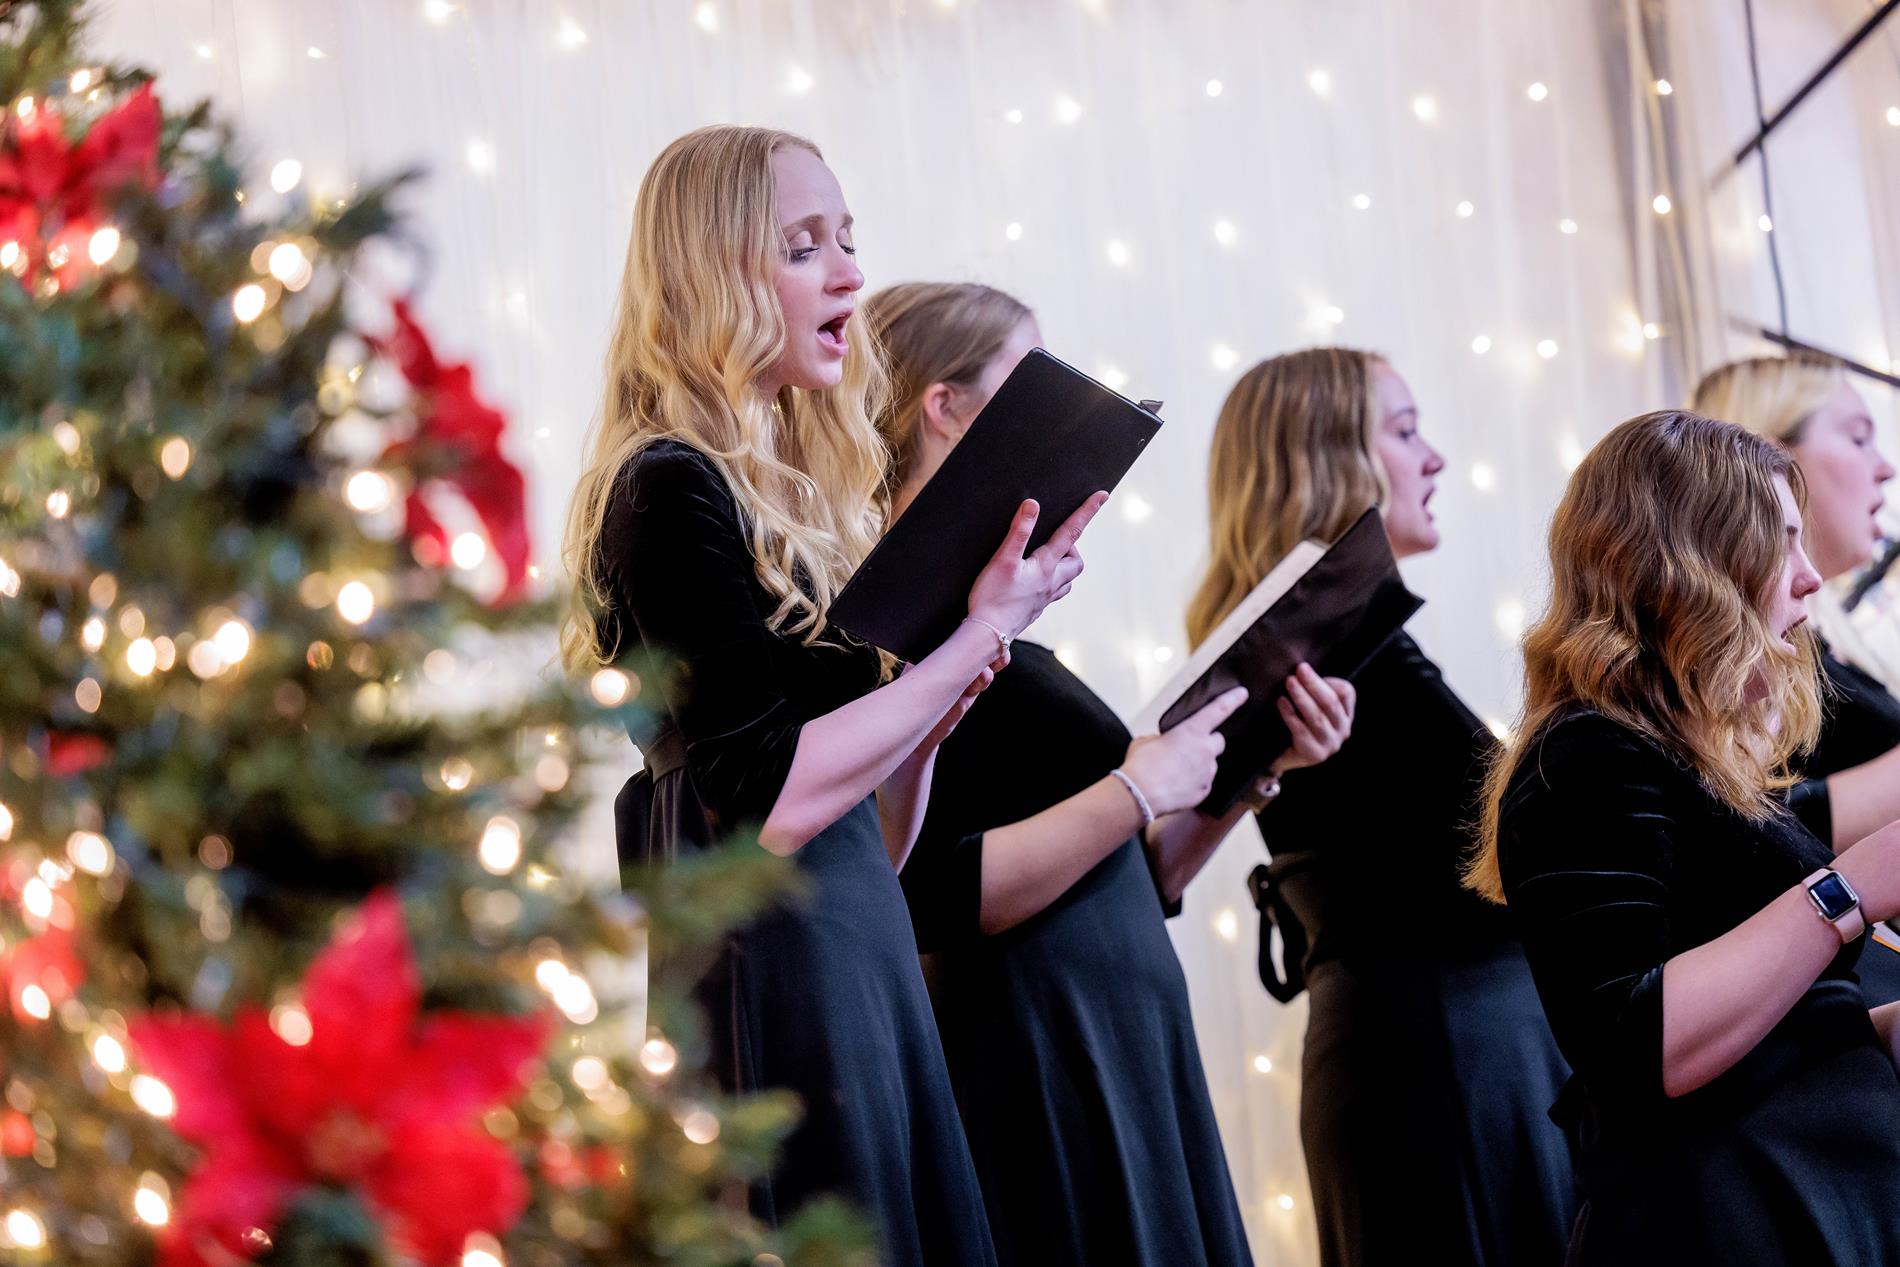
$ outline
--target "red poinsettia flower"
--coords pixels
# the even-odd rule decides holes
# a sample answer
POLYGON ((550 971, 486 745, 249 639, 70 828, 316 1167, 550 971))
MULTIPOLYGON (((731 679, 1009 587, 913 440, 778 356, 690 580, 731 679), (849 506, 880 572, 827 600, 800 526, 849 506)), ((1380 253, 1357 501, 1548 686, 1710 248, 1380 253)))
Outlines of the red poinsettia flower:
MULTIPOLYGON (((504 454, 499 443, 506 426, 505 416, 476 396, 471 367, 466 363, 442 364, 406 301, 394 302, 395 329, 374 345, 391 358, 419 397, 419 428, 413 437, 390 447, 384 457, 399 457, 416 445, 449 450, 459 459, 443 480, 461 493, 478 516, 504 569, 505 583, 498 602, 511 598, 525 580, 530 555, 524 476, 504 454)), ((422 557, 439 563, 449 556, 448 534, 424 501, 426 486, 413 489, 405 501, 406 532, 422 557)))
POLYGON ((352 1188, 383 1221, 392 1244, 427 1265, 456 1263, 472 1232, 505 1233, 526 1206, 527 1185, 512 1151, 479 1128, 477 1114, 516 1095, 549 1036, 547 1017, 524 1019, 441 1011, 419 1016, 420 982, 395 896, 380 892, 310 965, 299 996, 309 1024, 274 1029, 262 1008, 240 1009, 229 1027, 201 1015, 150 1016, 132 1024, 131 1035, 143 1067, 170 1086, 177 1101, 173 1129, 205 1151, 182 1191, 162 1250, 161 1267, 209 1267, 256 1254, 300 1189, 318 1184, 352 1188))
POLYGON ((110 758, 111 750, 106 741, 96 735, 53 731, 48 733, 46 741, 46 767, 49 774, 61 778, 85 773, 100 766, 110 758))
POLYGON ((85 258, 85 249, 93 229, 104 218, 106 197, 129 184, 150 190, 158 184, 158 143, 161 115, 149 81, 96 121, 76 146, 67 139, 63 115, 43 104, 12 120, 0 152, 0 239, 17 243, 35 267, 49 261, 64 281, 85 258))

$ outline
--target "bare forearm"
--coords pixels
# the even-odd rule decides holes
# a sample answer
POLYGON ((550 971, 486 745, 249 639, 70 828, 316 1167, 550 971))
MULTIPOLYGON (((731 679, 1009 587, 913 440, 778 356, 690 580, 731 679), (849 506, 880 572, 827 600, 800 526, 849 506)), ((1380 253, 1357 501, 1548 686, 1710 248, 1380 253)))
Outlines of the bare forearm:
POLYGON ((1833 824, 1833 846, 1838 853, 1889 823, 1900 819, 1900 747, 1870 761, 1828 777, 1827 781, 1833 824))
POLYGON ((1818 917, 1803 886, 1793 886, 1748 920, 1721 937, 1667 961, 1663 977, 1663 1084, 1666 1095, 1679 1096, 1705 1085, 1740 1061, 1784 1016, 1842 948, 1836 931, 1818 917))
POLYGON ((979 924, 985 934, 1001 932, 1040 912, 1142 827, 1142 816, 1127 788, 1109 776, 1072 797, 1028 819, 986 832, 982 843, 979 924))
POLYGON ((895 869, 901 870, 919 834, 928 802, 933 779, 937 748, 933 746, 906 759, 878 790, 880 821, 888 854, 895 869))
POLYGON ((884 783, 915 750, 996 653, 995 637, 977 625, 963 624, 941 647, 896 680, 802 726, 789 774, 760 834, 761 844, 776 853, 792 853, 884 783))
POLYGON ((1159 818, 1148 830, 1147 842, 1161 895, 1168 904, 1179 900, 1186 887, 1205 865, 1221 843, 1250 809, 1243 799, 1221 817, 1212 817, 1193 810, 1185 810, 1159 818))

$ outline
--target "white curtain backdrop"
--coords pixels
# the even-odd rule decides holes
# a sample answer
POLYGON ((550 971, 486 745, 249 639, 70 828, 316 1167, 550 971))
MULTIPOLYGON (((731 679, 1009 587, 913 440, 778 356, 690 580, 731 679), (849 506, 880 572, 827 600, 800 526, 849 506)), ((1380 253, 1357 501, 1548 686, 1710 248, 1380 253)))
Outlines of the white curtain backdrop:
MULTIPOLYGON (((1168 424, 1089 540, 1090 574, 1040 630, 1110 702, 1131 715, 1183 652, 1180 613, 1203 557, 1206 447, 1217 405, 1239 372, 1263 356, 1326 340, 1383 350, 1412 383, 1429 437, 1451 460, 1436 506, 1446 545, 1407 571, 1430 604, 1413 627, 1477 710, 1502 725, 1516 708, 1515 638, 1538 599, 1543 524, 1570 465, 1614 421, 1661 403, 1658 345, 1645 337, 1632 225, 1651 213, 1617 176, 1623 131, 1606 86, 1626 60, 1621 35, 1599 28, 1606 6, 1491 0, 1272 0, 677 0, 667 4, 521 0, 107 0, 98 52, 155 65, 169 103, 207 96, 241 120, 255 147, 254 196, 272 198, 265 174, 285 157, 304 165, 297 196, 346 196, 352 181, 420 160, 434 175, 415 197, 436 261, 421 311, 515 419, 514 451, 531 472, 539 564, 553 576, 563 510, 596 401, 598 367, 638 179, 661 146, 690 127, 725 120, 781 125, 817 139, 844 183, 872 286, 910 279, 978 279, 1007 288, 1036 308, 1052 351, 1136 395, 1164 398, 1168 424)), ((1263 854, 1247 824, 1197 880, 1174 927, 1241 1204, 1262 1265, 1314 1260, 1296 1113, 1303 1006, 1278 1007, 1258 988, 1244 875, 1263 854)), ((600 815, 585 845, 605 857, 611 832, 600 815)), ((1406 1061, 1407 1034, 1391 1034, 1392 1060, 1406 1061)))
MULTIPOLYGON (((1900 372, 1900 16, 1882 25, 1776 128, 1762 149, 1736 166, 1733 156, 1758 130, 1744 3, 1728 3, 1676 3, 1668 6, 1653 46, 1659 63, 1638 81, 1664 74, 1672 80, 1672 178, 1692 213, 1686 218, 1700 372, 1729 357, 1772 353, 1771 344, 1738 328, 1737 318, 1777 329, 1784 295, 1790 335, 1880 371, 1900 372)), ((1834 54, 1877 6, 1864 0, 1752 0, 1764 114, 1771 116, 1834 54)), ((1848 615, 1838 606, 1853 577, 1830 588, 1819 601, 1820 623, 1840 651, 1900 689, 1900 568, 1848 615)), ((1859 378, 1855 384, 1868 399, 1890 461, 1900 457, 1894 443, 1895 392, 1882 384, 1859 378)), ((1889 487, 1888 534, 1900 536, 1900 490, 1889 487)))

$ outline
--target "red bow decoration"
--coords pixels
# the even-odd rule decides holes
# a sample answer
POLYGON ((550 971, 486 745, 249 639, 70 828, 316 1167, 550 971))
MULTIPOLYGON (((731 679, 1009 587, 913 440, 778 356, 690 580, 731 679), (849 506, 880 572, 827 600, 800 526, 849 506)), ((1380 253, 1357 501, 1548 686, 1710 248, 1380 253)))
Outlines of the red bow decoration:
MULTIPOLYGON (((388 337, 370 340, 374 349, 392 359, 420 399, 418 429, 412 437, 389 446, 384 458, 400 458, 415 446, 445 450, 454 455, 455 465, 441 480, 460 492, 479 518, 504 571, 505 583, 496 603, 511 599, 525 581, 530 554, 524 476, 502 452, 499 441, 506 427, 506 417, 476 396, 471 367, 466 363, 441 363, 406 300, 394 301, 395 328, 388 337)), ((423 500, 424 484, 412 489, 405 501, 406 531, 425 561, 438 563, 449 556, 448 534, 423 500)))
POLYGON ((88 239, 104 214, 104 199, 130 184, 149 191, 158 185, 159 108, 149 81, 96 121, 76 146, 67 141, 62 114, 42 102, 24 116, 12 115, 0 144, 0 240, 17 242, 29 261, 29 277, 63 248, 54 272, 63 283, 87 258, 88 239))
POLYGON ((547 1016, 525 1019, 442 1011, 419 1017, 420 983, 396 897, 383 891, 311 962, 299 996, 309 1023, 298 1046, 278 1035, 263 1008, 241 1008, 229 1027, 197 1014, 144 1017, 129 1028, 142 1065, 171 1088, 177 1101, 173 1129, 205 1151, 182 1191, 161 1250, 160 1267, 207 1267, 250 1258, 270 1244, 270 1233, 301 1188, 319 1184, 352 1188, 385 1223, 392 1245, 430 1266, 457 1263, 471 1233, 504 1234, 528 1203, 527 1182, 512 1151, 479 1128, 476 1115, 513 1097, 550 1035, 547 1016))

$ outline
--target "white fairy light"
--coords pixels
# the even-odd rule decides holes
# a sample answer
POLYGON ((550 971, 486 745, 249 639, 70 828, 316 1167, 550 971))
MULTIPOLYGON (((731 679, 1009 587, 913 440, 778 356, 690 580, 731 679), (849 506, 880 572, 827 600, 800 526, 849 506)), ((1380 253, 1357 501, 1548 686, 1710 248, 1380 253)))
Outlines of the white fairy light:
POLYGON ((106 626, 104 620, 96 615, 84 622, 81 631, 81 643, 88 652, 97 652, 102 647, 106 636, 106 626))
POLYGON ((709 0, 703 0, 694 7, 694 22, 705 34, 717 34, 720 28, 719 12, 716 4, 709 0))
POLYGON ((1492 339, 1486 334, 1481 333, 1473 338, 1470 345, 1472 352, 1477 355, 1485 355, 1490 351, 1493 345, 1492 339))
POLYGON ((1213 222, 1212 231, 1215 241, 1223 247, 1231 247, 1237 241, 1238 232, 1235 226, 1229 221, 1223 218, 1213 222))
POLYGON ((312 1020, 306 1009, 299 1004, 289 1003, 274 1006, 269 1013, 268 1023, 273 1033, 286 1044, 293 1047, 307 1046, 314 1038, 314 1028, 312 1020))
POLYGON ((625 672, 611 666, 601 668, 591 677, 590 691, 595 701, 603 707, 612 708, 624 703, 631 693, 632 687, 631 681, 625 672))
POLYGON ((1254 1070, 1261 1074, 1271 1074, 1273 1067, 1273 1063, 1269 1057, 1263 1054, 1255 1057, 1252 1063, 1254 1070))
POLYGON ((1658 96, 1668 96, 1673 94, 1674 90, 1673 86, 1670 81, 1665 78, 1658 78, 1654 83, 1654 88, 1658 96))
POLYGON ((394 500, 394 487, 392 481, 380 471, 362 470, 353 474, 345 484, 345 501, 355 510, 365 513, 375 513, 386 509, 394 500))
POLYGON ((449 0, 425 0, 423 7, 424 16, 432 23, 438 25, 446 24, 457 12, 459 6, 449 0))
POLYGON ((1887 110, 1885 116, 1887 123, 1891 126, 1900 127, 1900 106, 1890 106, 1887 110))
POLYGON ((1642 337, 1646 340, 1652 341, 1661 338, 1661 330, 1658 324, 1654 322, 1646 322, 1641 328, 1642 337))
POLYGON ((21 888, 21 904, 24 911, 33 918, 43 920, 50 918, 54 907, 54 897, 52 889, 42 877, 35 875, 28 879, 21 888))
POLYGON ((1576 220, 1567 217, 1560 220, 1558 225, 1560 232, 1566 235, 1576 235, 1579 231, 1579 226, 1576 220))
POLYGON ((1766 233, 1772 232, 1774 227, 1772 219, 1768 214, 1764 213, 1757 218, 1757 226, 1761 232, 1766 233))
POLYGON ((1547 360, 1556 357, 1560 349, 1556 341, 1549 339, 1542 339, 1536 345, 1537 354, 1542 358, 1547 360))
POLYGON ((1063 93, 1056 97, 1053 108, 1057 122, 1066 125, 1075 123, 1083 113, 1083 106, 1071 96, 1063 93))
POLYGON ((1003 116, 1005 121, 1013 125, 1020 125, 1024 120, 1024 112, 1019 108, 1010 108, 1005 111, 1003 116))
POLYGON ((1236 365, 1239 358, 1235 349, 1224 343, 1215 343, 1210 351, 1210 361, 1215 369, 1223 372, 1231 369, 1236 365))
POLYGON ((452 563, 459 569, 466 571, 476 568, 486 559, 488 552, 487 543, 480 534, 472 531, 466 531, 457 535, 451 544, 450 554, 452 563))
POLYGON ((1005 226, 1004 233, 1006 240, 1013 242, 1021 239, 1024 231, 1023 226, 1020 222, 1011 222, 1005 226))
POLYGON ((114 859, 114 852, 109 842, 101 835, 93 831, 81 830, 72 833, 67 840, 67 854, 75 866, 81 871, 94 876, 104 876, 111 871, 114 859))
POLYGON ((1522 600, 1515 597, 1505 597, 1497 603, 1494 610, 1494 620, 1499 631, 1508 641, 1515 642, 1522 636, 1526 625, 1527 615, 1525 605, 1522 600))
POLYGON ((1368 210, 1372 204, 1372 198, 1367 194, 1362 192, 1353 196, 1351 203, 1354 208, 1361 211, 1368 210))
POLYGON ((104 1072, 111 1074, 123 1072, 128 1062, 125 1046, 114 1035, 102 1032, 95 1036, 91 1045, 90 1054, 95 1064, 104 1072))
POLYGON ((588 33, 570 18, 563 18, 557 31, 556 41, 562 48, 572 50, 585 44, 588 40, 588 33))
POLYGON ((1307 73, 1306 81, 1311 91, 1323 98, 1330 96, 1333 85, 1333 81, 1329 71, 1324 68, 1314 68, 1307 73))
POLYGON ((1126 386, 1130 377, 1116 365, 1109 363, 1102 363, 1096 370, 1096 378, 1112 390, 1119 391, 1126 386))
POLYGON ((1216 914, 1213 925, 1215 933, 1223 940, 1230 942, 1237 940, 1239 930, 1239 922, 1237 912, 1232 907, 1224 907, 1216 914))
POLYGON ((1127 244, 1119 239, 1112 239, 1106 244, 1105 251, 1106 257, 1111 264, 1117 267, 1125 267, 1131 260, 1131 251, 1127 244))
POLYGON ((242 621, 235 618, 223 622, 215 633, 213 640, 224 663, 233 665, 243 660, 251 647, 252 637, 250 627, 242 621))
POLYGON ((1413 98, 1411 105, 1412 111, 1417 119, 1421 122, 1429 124, 1437 122, 1439 111, 1436 99, 1430 95, 1422 94, 1413 98))
POLYGON ((175 1115, 177 1107, 176 1099, 171 1089, 159 1079, 146 1074, 139 1074, 133 1080, 130 1087, 130 1094, 135 1104, 146 1113, 156 1118, 167 1119, 175 1115))
POLYGON ((375 597, 368 585, 359 579, 347 583, 337 592, 336 605, 339 615, 348 623, 360 625, 368 621, 375 610, 375 597))
POLYGON ((481 174, 491 173, 496 165, 492 146, 485 140, 480 138, 471 138, 465 143, 464 152, 465 162, 471 171, 481 174))
POLYGON ((274 165, 270 172, 269 181, 273 190, 279 193, 287 193, 301 181, 303 173, 302 163, 293 158, 286 158, 274 165))
POLYGON ((47 1237, 44 1223, 36 1214, 22 1207, 17 1207, 6 1212, 3 1224, 6 1235, 13 1246, 26 1250, 38 1250, 45 1246, 47 1237))
POLYGON ((268 297, 263 287, 255 283, 248 283, 238 288, 232 297, 231 305, 234 316, 241 323, 247 324, 257 319, 262 313, 267 303, 268 297))
POLYGON ((1475 213, 1475 206, 1470 200, 1462 200, 1455 206, 1455 214, 1460 218, 1469 218, 1475 213))
POLYGON ((1487 463, 1479 462, 1473 464, 1470 470, 1470 478, 1474 487, 1480 491, 1490 491, 1496 487, 1497 479, 1495 468, 1487 463))
POLYGON ((1652 208, 1656 215, 1666 215, 1670 213, 1673 207, 1671 199, 1665 194, 1658 194, 1652 201, 1652 208))
POLYGON ((815 85, 815 79, 809 72, 798 66, 793 66, 788 69, 785 80, 786 90, 793 95, 804 95, 815 85))
POLYGON ((1222 82, 1218 79, 1211 79, 1206 82, 1205 89, 1206 95, 1211 98, 1216 98, 1222 95, 1224 88, 1222 82))
POLYGON ((678 1053, 672 1044, 664 1038, 657 1035, 648 1039, 642 1047, 639 1058, 642 1066, 648 1073, 656 1077, 664 1077, 676 1067, 678 1062, 678 1053))
POLYGON ((1549 96, 1549 91, 1546 85, 1540 81, 1536 81, 1527 86, 1526 93, 1529 100, 1535 103, 1544 101, 1549 96))
POLYGON ((95 266, 104 266, 116 256, 122 243, 122 235, 116 227, 106 226, 95 231, 91 236, 88 243, 88 257, 95 266))
POLYGON ((164 1180, 149 1172, 142 1177, 133 1199, 134 1213, 141 1222, 153 1227, 162 1227, 169 1224, 171 1213, 164 1180))
POLYGON ((518 865, 522 856, 521 830, 514 820, 505 816, 497 816, 490 819, 485 826, 478 848, 478 858, 484 869, 495 875, 507 875, 518 865))
POLYGON ((1137 494, 1124 494, 1122 501, 1122 510, 1125 520, 1132 525, 1145 522, 1151 518, 1155 510, 1152 504, 1137 494))
POLYGON ((160 448, 159 459, 161 468, 168 477, 174 480, 180 479, 189 468, 192 455, 190 444, 181 437, 174 436, 167 439, 160 448))

